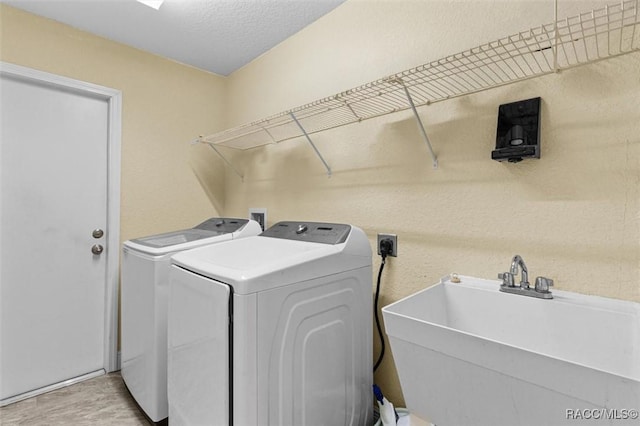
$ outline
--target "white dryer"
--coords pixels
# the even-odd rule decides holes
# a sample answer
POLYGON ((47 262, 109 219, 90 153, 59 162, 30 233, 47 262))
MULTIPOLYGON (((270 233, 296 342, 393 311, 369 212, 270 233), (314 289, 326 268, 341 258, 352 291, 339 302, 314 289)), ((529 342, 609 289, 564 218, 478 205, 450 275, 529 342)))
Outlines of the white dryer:
POLYGON ((360 426, 372 423, 372 254, 367 236, 359 228, 342 224, 280 222, 258 236, 180 253, 173 257, 170 279, 168 377, 169 417, 171 425, 250 426, 360 426))
POLYGON ((262 230, 257 222, 245 219, 225 218, 211 218, 191 229, 182 230, 126 241, 123 245, 121 268, 121 374, 127 387, 139 405, 153 422, 159 422, 168 416, 167 394, 167 321, 170 257, 177 252, 189 249, 245 237, 258 235, 262 230))

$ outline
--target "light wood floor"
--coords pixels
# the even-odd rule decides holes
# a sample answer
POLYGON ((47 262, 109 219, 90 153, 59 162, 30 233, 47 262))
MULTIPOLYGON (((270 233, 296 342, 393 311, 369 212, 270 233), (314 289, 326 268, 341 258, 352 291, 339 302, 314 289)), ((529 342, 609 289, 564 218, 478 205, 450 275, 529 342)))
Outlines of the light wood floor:
MULTIPOLYGON (((127 390, 119 373, 117 372, 95 378, 25 400, 0 408, 0 426, 103 426, 148 426, 153 425, 142 413, 127 390)), ((427 422, 412 415, 409 422, 413 426, 434 426, 427 422)))
POLYGON ((119 372, 117 372, 95 378, 9 405, 0 408, 0 425, 5 426, 21 425, 38 426, 87 425, 149 426, 151 424, 141 412, 125 387, 119 372))

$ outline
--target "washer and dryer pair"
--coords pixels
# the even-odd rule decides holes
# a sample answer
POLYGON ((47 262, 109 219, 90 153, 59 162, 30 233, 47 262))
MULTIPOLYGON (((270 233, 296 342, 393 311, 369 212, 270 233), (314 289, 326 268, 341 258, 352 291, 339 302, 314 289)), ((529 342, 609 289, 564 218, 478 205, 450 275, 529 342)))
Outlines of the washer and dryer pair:
POLYGON ((245 219, 225 218, 211 218, 191 229, 180 230, 127 241, 123 245, 121 267, 121 374, 128 389, 138 404, 152 421, 158 422, 168 417, 167 386, 167 334, 169 279, 171 256, 182 251, 231 240, 257 235, 262 231, 257 222, 245 219))
POLYGON ((358 426, 371 423, 372 386, 372 269, 371 249, 367 237, 359 228, 343 224, 280 222, 260 234, 181 252, 171 257, 168 302, 168 412, 171 425, 258 426, 341 425, 358 426))

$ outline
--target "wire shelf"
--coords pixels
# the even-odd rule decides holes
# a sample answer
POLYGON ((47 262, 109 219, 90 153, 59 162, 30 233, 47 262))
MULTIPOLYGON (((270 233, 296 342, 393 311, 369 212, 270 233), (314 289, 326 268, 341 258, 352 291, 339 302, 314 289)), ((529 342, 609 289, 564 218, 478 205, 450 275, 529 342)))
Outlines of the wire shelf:
POLYGON ((628 0, 522 32, 407 70, 269 117, 201 138, 199 142, 239 149, 247 149, 309 135, 329 129, 412 108, 411 100, 417 107, 509 84, 640 50, 640 18, 638 12, 638 0, 628 0))

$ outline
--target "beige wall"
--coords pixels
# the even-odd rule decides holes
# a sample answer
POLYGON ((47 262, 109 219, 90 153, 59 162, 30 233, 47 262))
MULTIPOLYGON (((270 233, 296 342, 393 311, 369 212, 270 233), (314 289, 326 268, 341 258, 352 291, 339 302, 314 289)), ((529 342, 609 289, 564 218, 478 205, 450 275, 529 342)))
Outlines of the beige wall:
MULTIPOLYGON (((432 284, 449 272, 492 278, 506 270, 514 253, 523 255, 532 277, 542 275, 554 278, 558 289, 640 301, 639 267, 640 99, 640 53, 635 53, 607 61, 418 109, 441 165, 435 171, 411 113, 403 112, 316 134, 313 139, 335 172, 328 179, 320 162, 302 138, 236 154, 233 162, 247 174, 244 182, 228 171, 226 183, 226 214, 244 215, 248 207, 267 207, 269 223, 289 219, 347 222, 365 229, 373 246, 377 232, 398 233, 399 257, 388 261, 382 285, 382 306, 432 284), (498 104, 542 96, 542 158, 511 165, 489 159, 494 147, 498 104)), ((451 2, 351 0, 229 77, 230 126, 254 120, 495 39, 553 20, 553 1, 514 2, 482 1, 451 2)), ((387 356, 375 380, 398 406, 404 404, 391 357, 387 356)), ((596 2, 560 1, 560 15, 588 9, 596 2)), ((374 275, 380 263, 377 255, 374 259, 374 275)), ((505 321, 523 321, 527 318, 505 318, 505 321)))
POLYGON ((0 4, 0 60, 117 89, 122 91, 123 108, 122 119, 121 240, 192 226, 208 217, 221 214, 224 204, 224 174, 220 160, 203 146, 191 147, 188 142, 202 133, 222 130, 225 119, 225 78, 190 67, 77 30, 71 27, 0 4))

